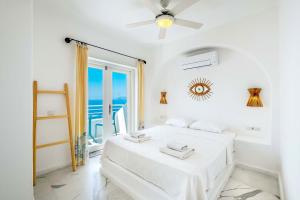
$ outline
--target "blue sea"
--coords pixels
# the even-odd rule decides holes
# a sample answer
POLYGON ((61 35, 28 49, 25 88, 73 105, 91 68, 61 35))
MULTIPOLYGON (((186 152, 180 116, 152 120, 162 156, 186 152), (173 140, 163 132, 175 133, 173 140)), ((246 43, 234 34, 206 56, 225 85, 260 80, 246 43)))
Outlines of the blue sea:
MULTIPOLYGON (((103 100, 101 99, 89 99, 89 106, 92 105, 103 105, 103 100)), ((113 99, 112 103, 115 104, 127 104, 127 99, 122 97, 122 98, 113 99)))

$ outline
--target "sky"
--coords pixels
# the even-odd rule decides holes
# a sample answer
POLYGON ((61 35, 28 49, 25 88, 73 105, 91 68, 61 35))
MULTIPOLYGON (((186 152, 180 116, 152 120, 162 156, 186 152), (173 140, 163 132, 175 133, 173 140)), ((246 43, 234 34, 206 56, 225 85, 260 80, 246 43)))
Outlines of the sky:
MULTIPOLYGON (((104 70, 90 67, 88 69, 88 90, 89 100, 93 99, 102 100, 103 98, 103 94, 102 90, 103 84, 103 71, 104 70)), ((126 97, 127 95, 127 84, 126 86, 127 80, 127 75, 122 73, 114 72, 112 74, 113 95, 113 100, 122 97, 126 97)))

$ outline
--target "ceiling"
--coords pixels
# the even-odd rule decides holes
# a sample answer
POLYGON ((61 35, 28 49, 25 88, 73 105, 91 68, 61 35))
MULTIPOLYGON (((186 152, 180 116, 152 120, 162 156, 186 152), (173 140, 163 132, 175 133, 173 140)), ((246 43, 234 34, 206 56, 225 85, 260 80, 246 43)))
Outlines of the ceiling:
MULTIPOLYGON (((277 0, 201 0, 178 15, 176 16, 178 17, 203 23, 204 25, 201 29, 195 30, 174 25, 167 32, 167 39, 163 41, 157 39, 159 31, 155 24, 131 29, 127 28, 126 24, 150 19, 154 19, 155 15, 150 10, 144 6, 143 0, 62 0, 52 0, 47 2, 47 3, 51 2, 52 6, 63 11, 64 12, 79 16, 85 20, 90 22, 95 25, 101 27, 105 27, 114 31, 118 31, 123 35, 133 38, 139 42, 144 43, 158 43, 175 40, 189 35, 194 34, 198 31, 204 31, 223 24, 240 19, 240 18, 258 13, 277 5, 277 0)), ((171 0, 170 4, 168 8, 172 8, 177 2, 185 0, 171 0)), ((159 0, 152 0, 158 5, 159 5, 159 0)))

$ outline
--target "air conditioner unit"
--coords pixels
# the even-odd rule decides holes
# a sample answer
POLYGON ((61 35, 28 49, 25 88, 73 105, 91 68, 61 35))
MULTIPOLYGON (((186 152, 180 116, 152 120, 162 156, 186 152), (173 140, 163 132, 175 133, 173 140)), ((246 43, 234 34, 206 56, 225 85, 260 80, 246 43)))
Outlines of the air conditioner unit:
POLYGON ((187 57, 185 57, 181 62, 180 67, 184 70, 194 69, 196 68, 205 67, 214 66, 218 64, 218 56, 217 51, 211 51, 187 57))

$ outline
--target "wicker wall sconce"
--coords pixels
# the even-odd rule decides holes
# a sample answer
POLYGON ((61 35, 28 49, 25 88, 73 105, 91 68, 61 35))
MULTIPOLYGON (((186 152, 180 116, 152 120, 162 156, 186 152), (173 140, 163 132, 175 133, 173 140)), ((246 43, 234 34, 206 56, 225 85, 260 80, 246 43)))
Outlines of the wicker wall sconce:
POLYGON ((259 95, 261 91, 261 88, 249 88, 248 90, 250 94, 249 101, 248 99, 247 106, 252 107, 263 107, 263 104, 261 100, 259 95))
POLYGON ((167 99, 166 98, 167 92, 161 92, 160 103, 161 104, 167 104, 167 99))

